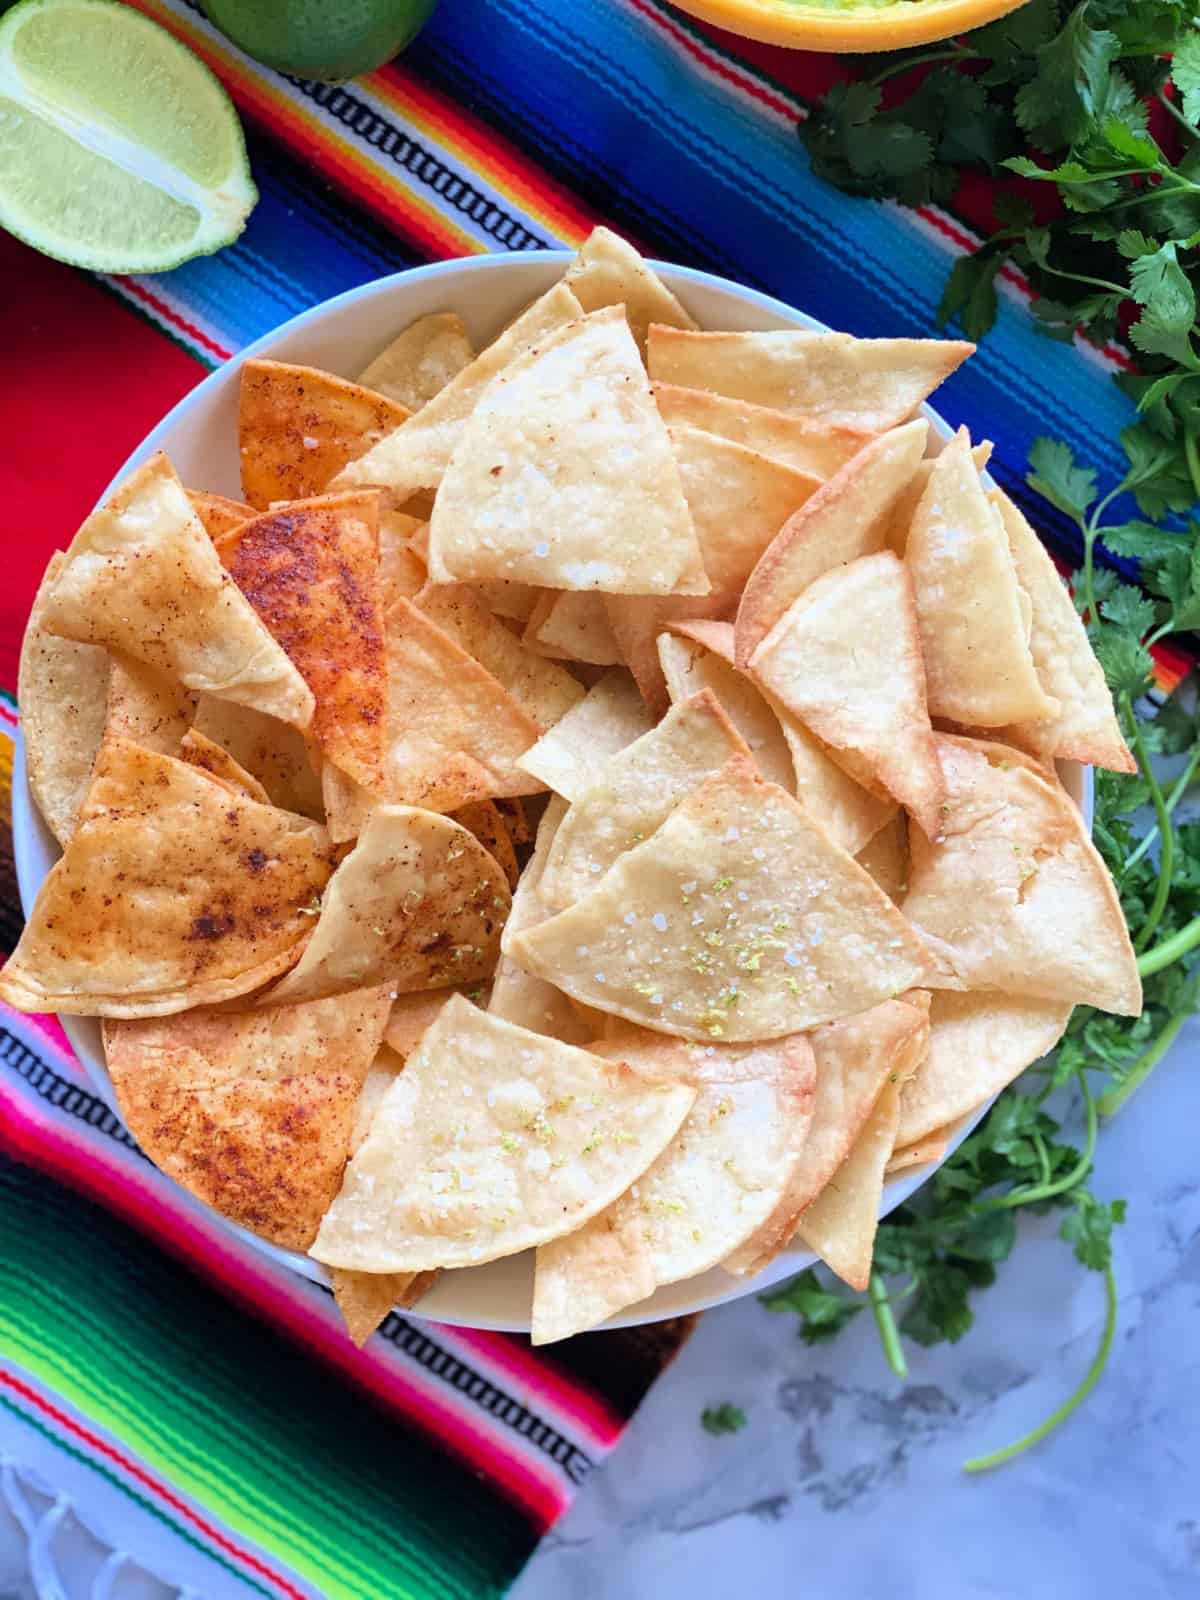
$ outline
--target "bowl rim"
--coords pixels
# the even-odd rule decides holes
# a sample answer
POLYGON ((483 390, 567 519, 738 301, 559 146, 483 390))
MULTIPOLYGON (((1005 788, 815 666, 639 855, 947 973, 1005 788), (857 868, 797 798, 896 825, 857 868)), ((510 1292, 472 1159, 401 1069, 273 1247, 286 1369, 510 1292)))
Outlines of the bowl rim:
POLYGON ((903 0, 887 5, 860 5, 845 13, 823 5, 793 0, 675 0, 684 12, 741 37, 779 46, 822 53, 882 52, 940 41, 995 21, 1024 5, 1029 0, 903 0))

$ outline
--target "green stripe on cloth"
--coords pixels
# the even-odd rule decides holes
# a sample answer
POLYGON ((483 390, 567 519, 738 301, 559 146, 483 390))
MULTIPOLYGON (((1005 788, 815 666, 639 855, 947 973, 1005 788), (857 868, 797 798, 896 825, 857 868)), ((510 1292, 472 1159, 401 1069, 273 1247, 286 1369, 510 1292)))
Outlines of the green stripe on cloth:
POLYGON ((373 1407, 366 1395, 242 1312, 100 1208, 27 1169, 0 1161, 0 1349, 115 1435, 147 1464, 334 1600, 478 1600, 505 1590, 536 1542, 531 1526, 484 1483, 373 1407))

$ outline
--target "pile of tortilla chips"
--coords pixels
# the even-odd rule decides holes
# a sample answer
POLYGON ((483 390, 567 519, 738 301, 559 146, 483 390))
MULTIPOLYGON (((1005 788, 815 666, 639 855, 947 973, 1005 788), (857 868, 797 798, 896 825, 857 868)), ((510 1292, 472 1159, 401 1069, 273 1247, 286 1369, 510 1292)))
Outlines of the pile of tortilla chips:
POLYGON ((454 308, 404 327, 359 378, 258 360, 242 368, 243 502, 182 485, 163 455, 142 465, 51 561, 28 626, 20 688, 31 789, 62 850, 0 981, 0 995, 20 1009, 100 1016, 111 1079, 130 1129, 160 1167, 236 1222, 327 1265, 351 1335, 361 1343, 394 1304, 412 1305, 444 1271, 535 1250, 534 1339, 561 1339, 711 1267, 751 1274, 797 1243, 864 1288, 885 1178, 939 1158, 958 1123, 1057 1041, 1076 1002, 1136 1015, 1141 988, 1115 892, 1054 767, 1059 759, 1133 771, 1101 673, 1064 586, 1018 509, 979 478, 988 447, 932 438, 920 404, 972 352, 965 344, 803 332, 703 332, 629 245, 600 228, 560 281, 477 355, 454 308))

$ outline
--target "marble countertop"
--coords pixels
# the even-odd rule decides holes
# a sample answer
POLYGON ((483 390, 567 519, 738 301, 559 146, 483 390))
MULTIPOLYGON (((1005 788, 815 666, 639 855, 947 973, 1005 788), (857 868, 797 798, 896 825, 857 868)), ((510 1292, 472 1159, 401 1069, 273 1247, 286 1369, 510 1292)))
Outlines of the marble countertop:
POLYGON ((1096 1600, 1184 1600, 1200 1594, 1200 1120, 1197 1114, 1200 1022, 1192 1022, 1153 1077, 1101 1137, 1097 1193, 1128 1198, 1128 1218, 1114 1238, 1121 1315, 1109 1368, 1083 1408, 1036 1450, 977 1478, 962 1473, 963 1460, 1006 1444, 1042 1420, 1075 1387, 1093 1356, 1104 1315, 1102 1280, 1076 1266, 1052 1218, 1028 1223, 997 1284, 978 1298, 978 1323, 956 1346, 908 1347, 909 1381, 895 1380, 883 1363, 873 1322, 865 1312, 833 1344, 811 1348, 799 1341, 794 1316, 769 1313, 752 1299, 709 1312, 675 1365, 655 1387, 619 1447, 542 1546, 513 1591, 514 1600, 681 1600, 749 1595, 848 1600, 1096 1600), (745 1409, 748 1425, 735 1435, 712 1438, 698 1424, 702 1407, 728 1400, 745 1409))

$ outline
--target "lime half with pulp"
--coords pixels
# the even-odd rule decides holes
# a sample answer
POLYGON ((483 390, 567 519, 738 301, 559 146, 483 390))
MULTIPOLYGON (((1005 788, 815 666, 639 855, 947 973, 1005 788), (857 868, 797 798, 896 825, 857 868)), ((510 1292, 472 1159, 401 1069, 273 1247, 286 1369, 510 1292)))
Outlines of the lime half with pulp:
POLYGON ((162 27, 117 0, 23 0, 0 18, 0 226, 53 257, 97 270, 118 273, 160 271, 227 244, 239 235, 257 199, 238 116, 223 88, 206 66, 162 27))

